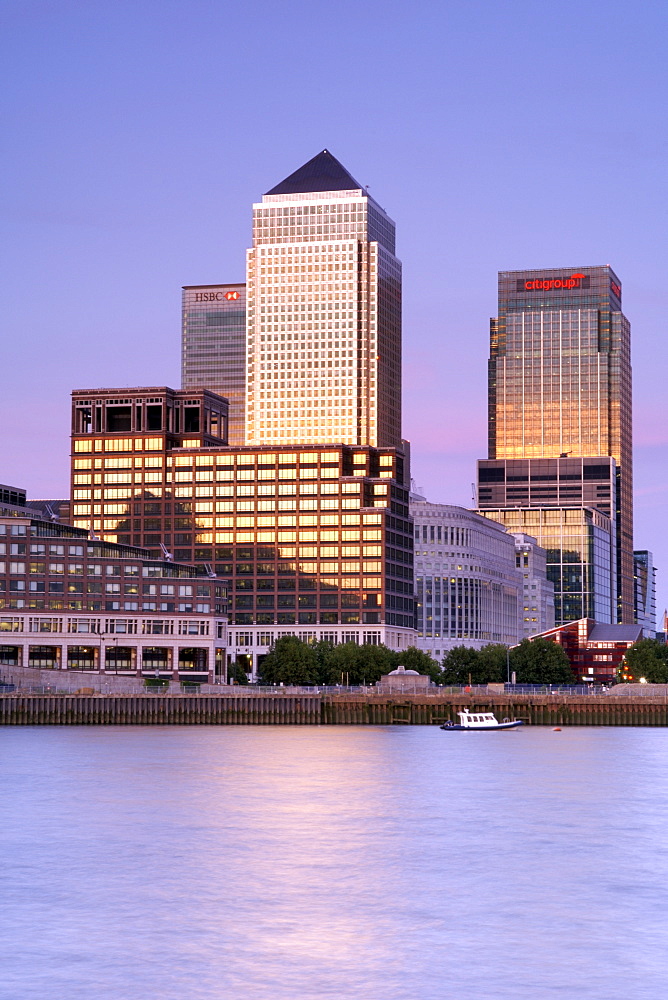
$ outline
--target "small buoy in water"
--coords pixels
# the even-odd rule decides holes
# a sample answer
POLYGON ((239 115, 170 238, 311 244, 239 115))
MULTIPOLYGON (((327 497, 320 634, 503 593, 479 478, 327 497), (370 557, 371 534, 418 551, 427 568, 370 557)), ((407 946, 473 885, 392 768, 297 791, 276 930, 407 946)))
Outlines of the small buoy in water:
POLYGON ((561 731, 561 727, 556 727, 552 730, 556 732, 560 732, 561 731))

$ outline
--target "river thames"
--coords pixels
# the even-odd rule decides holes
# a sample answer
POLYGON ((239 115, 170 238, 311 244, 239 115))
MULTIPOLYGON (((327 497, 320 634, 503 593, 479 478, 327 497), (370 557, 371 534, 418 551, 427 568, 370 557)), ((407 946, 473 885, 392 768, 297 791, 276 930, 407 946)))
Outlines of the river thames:
POLYGON ((469 1000, 633 1000, 668 996, 668 730, 645 728, 535 728, 503 733, 443 733, 436 727, 11 727, 1 730, 3 951, 0 996, 9 1000, 285 1000, 432 1000, 465 997, 469 1000))

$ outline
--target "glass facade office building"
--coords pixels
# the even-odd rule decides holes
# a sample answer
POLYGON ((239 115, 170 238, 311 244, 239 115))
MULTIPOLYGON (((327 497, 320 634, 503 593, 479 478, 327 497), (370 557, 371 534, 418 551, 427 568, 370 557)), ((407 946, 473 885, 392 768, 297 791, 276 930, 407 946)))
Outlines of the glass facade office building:
POLYGON ((253 208, 253 248, 248 252, 247 271, 248 318, 247 325, 246 442, 274 446, 327 442, 376 447, 401 447, 401 265, 395 255, 395 225, 384 211, 326 149, 271 190, 253 208))
MULTIPOLYGON (((499 276, 499 315, 491 321, 489 373, 489 460, 600 458, 599 466, 614 458, 616 482, 612 520, 616 577, 613 593, 612 620, 630 624, 634 617, 630 325, 621 310, 621 283, 610 267, 501 272, 499 276)), ((528 500, 516 493, 517 506, 546 506, 555 501, 537 489, 528 500)), ((494 506, 494 500, 485 495, 490 482, 479 481, 480 509, 494 506)), ((567 496, 567 489, 557 502, 576 505, 588 501, 567 496)), ((561 602, 561 614, 566 614, 571 601, 566 595, 561 602)), ((610 621, 610 614, 599 620, 610 621)))
POLYGON ((643 627, 643 636, 652 638, 656 636, 656 568, 653 562, 653 553, 647 550, 636 550, 634 553, 636 622, 643 627))
POLYGON ((613 570, 614 547, 611 542, 611 522, 601 511, 583 507, 562 508, 558 507, 525 508, 508 507, 504 509, 480 509, 479 513, 501 523, 509 532, 530 534, 546 552, 546 564, 547 578, 554 584, 554 600, 555 622, 561 623, 587 617, 609 624, 615 576, 613 570))
POLYGON ((184 286, 182 292, 182 390, 208 389, 229 400, 229 416, 228 439, 231 445, 244 445, 246 358, 246 284, 222 284, 216 285, 184 286))

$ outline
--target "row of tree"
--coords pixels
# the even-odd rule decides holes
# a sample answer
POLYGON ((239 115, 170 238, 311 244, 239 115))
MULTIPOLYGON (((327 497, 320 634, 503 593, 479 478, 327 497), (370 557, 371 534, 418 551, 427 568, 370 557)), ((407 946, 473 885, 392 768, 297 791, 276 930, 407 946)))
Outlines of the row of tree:
POLYGON ((649 683, 668 683, 668 645, 656 639, 642 639, 633 645, 626 654, 624 663, 620 672, 620 681, 639 682, 642 678, 649 683))
MULTIPOLYGON (((333 644, 326 642, 306 643, 293 636, 279 638, 260 665, 261 682, 270 685, 371 685, 400 665, 429 676, 438 685, 453 685, 503 683, 515 672, 517 683, 534 684, 574 684, 574 678, 567 656, 561 647, 545 639, 525 640, 511 650, 501 644, 490 644, 479 650, 464 646, 455 647, 447 653, 441 664, 415 646, 398 653, 382 645, 333 644)), ((229 672, 229 678, 245 684, 246 676, 241 664, 233 664, 229 672)))
POLYGON ((440 672, 439 664, 427 654, 414 647, 399 654, 382 645, 358 645, 352 642, 336 645, 323 641, 309 644, 289 635, 278 640, 262 662, 260 669, 262 682, 266 684, 329 685, 341 684, 354 686, 375 684, 380 678, 402 664, 406 667, 428 675, 438 684, 440 672))

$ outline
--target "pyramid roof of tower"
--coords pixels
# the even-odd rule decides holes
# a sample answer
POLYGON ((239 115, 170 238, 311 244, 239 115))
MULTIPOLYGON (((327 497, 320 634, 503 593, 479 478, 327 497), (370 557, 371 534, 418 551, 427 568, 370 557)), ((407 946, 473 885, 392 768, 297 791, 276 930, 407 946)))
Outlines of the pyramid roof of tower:
POLYGON ((326 148, 266 193, 270 195, 307 193, 312 192, 363 189, 362 187, 326 148))

